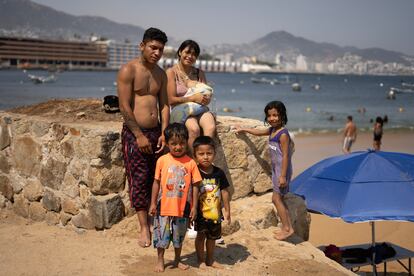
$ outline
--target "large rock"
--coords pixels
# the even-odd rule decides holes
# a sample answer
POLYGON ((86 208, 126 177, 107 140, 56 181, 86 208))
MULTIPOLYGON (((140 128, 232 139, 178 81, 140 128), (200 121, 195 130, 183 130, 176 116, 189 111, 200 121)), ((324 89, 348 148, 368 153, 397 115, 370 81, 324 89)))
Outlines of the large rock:
POLYGON ((242 156, 246 156, 247 154, 247 150, 245 144, 241 141, 237 139, 234 139, 233 135, 223 135, 221 138, 221 144, 226 145, 232 145, 223 147, 225 159, 227 163, 227 167, 230 169, 241 168, 247 168, 248 166, 248 162, 246 158, 239 158, 242 156))
POLYGON ((247 180, 249 180, 249 172, 248 170, 239 168, 240 169, 230 169, 231 178, 234 191, 233 193, 232 191, 232 198, 235 199, 241 198, 246 196, 253 192, 253 186, 251 182, 247 180))
POLYGON ((110 228, 114 224, 120 221, 124 216, 124 206, 121 197, 117 194, 111 194, 104 196, 93 196, 89 198, 88 203, 88 210, 94 224, 97 229, 110 228))
POLYGON ((252 215, 249 220, 250 224, 256 228, 257 229, 264 229, 268 228, 272 226, 277 226, 278 219, 277 218, 275 213, 274 208, 271 204, 265 204, 267 205, 259 206, 253 210, 254 214, 252 212, 252 215))
POLYGON ((67 173, 69 173, 77 180, 82 180, 87 178, 86 176, 89 165, 89 160, 88 160, 85 158, 81 159, 75 158, 73 158, 67 167, 67 173))
POLYGON ((272 186, 271 176, 268 175, 263 172, 262 172, 253 179, 252 178, 249 180, 253 181, 254 185, 253 189, 254 193, 258 194, 262 194, 266 192, 272 191, 273 187, 272 186))
POLYGON ((67 172, 65 175, 61 189, 63 193, 64 193, 70 197, 72 198, 76 198, 79 197, 80 194, 78 180, 76 180, 74 176, 70 173, 67 172))
POLYGON ((43 187, 38 179, 30 179, 24 188, 23 191, 24 196, 30 201, 38 201, 42 198, 44 189, 44 187, 43 187))
POLYGON ((10 184, 12 185, 14 193, 17 194, 21 193, 21 192, 26 184, 27 182, 27 178, 15 173, 10 173, 12 174, 8 174, 8 175, 10 179, 10 184))
POLYGON ((4 175, 0 175, 0 194, 1 194, 9 200, 12 201, 14 193, 13 188, 8 177, 4 175))
POLYGON ((29 218, 35 221, 44 221, 46 216, 46 210, 42 205, 40 202, 32 202, 29 206, 29 218))
POLYGON ((2 150, 9 146, 10 146, 11 140, 10 127, 11 119, 9 118, 2 118, 4 119, 0 120, 0 150, 2 150))
POLYGON ((46 121, 42 120, 34 120, 36 121, 32 121, 32 122, 29 126, 29 130, 37 137, 41 137, 47 134, 50 126, 50 123, 46 121))
POLYGON ((64 157, 68 158, 72 158, 74 155, 74 150, 72 142, 70 139, 64 139, 60 145, 60 152, 64 157))
POLYGON ((29 177, 37 176, 40 171, 40 164, 42 157, 41 145, 33 140, 31 137, 22 137, 16 138, 13 145, 14 151, 12 159, 15 169, 23 175, 29 177))
POLYGON ((66 226, 70 220, 71 220, 72 216, 66 213, 62 213, 60 217, 60 221, 63 226, 66 226))
POLYGON ((310 226, 311 218, 310 214, 307 212, 307 208, 304 200, 300 197, 291 193, 289 193, 284 197, 284 201, 288 208, 291 221, 293 227, 296 235, 300 236, 306 242, 309 238, 310 226))
POLYGON ((56 160, 52 158, 49 158, 46 163, 46 165, 43 165, 40 172, 40 180, 43 185, 54 189, 59 190, 62 184, 66 170, 66 164, 63 162, 56 160))
POLYGON ((77 215, 79 212, 80 207, 81 204, 76 201, 76 200, 68 198, 64 198, 62 202, 62 208, 65 213, 68 213, 73 215, 77 215))
POLYGON ((13 209, 15 213, 23 217, 28 218, 29 216, 29 202, 24 197, 22 194, 18 194, 14 196, 14 200, 13 209))
POLYGON ((119 148, 116 146, 118 146, 120 142, 120 133, 109 131, 109 132, 105 134, 102 138, 101 143, 101 153, 98 158, 104 159, 111 160, 112 153, 119 148))
POLYGON ((27 119, 28 118, 24 119, 18 116, 16 116, 12 121, 12 131, 13 129, 12 136, 15 137, 22 136, 30 133, 29 124, 29 123, 27 119))
POLYGON ((51 128, 52 132, 52 137, 53 135, 54 140, 58 142, 62 140, 68 132, 68 131, 65 127, 60 124, 56 123, 53 123, 51 128))
POLYGON ((47 212, 45 216, 45 220, 48 225, 55 225, 59 223, 60 219, 60 215, 59 213, 51 212, 47 212))
POLYGON ((89 199, 92 195, 92 194, 87 186, 83 185, 80 185, 80 199, 83 206, 86 206, 89 199))
POLYGON ((4 152, 0 152, 0 172, 7 174, 10 172, 10 164, 8 159, 4 152))
POLYGON ((110 166, 108 169, 107 167, 101 168, 89 167, 87 178, 86 182, 92 193, 99 195, 104 195, 109 193, 118 192, 122 191, 124 187, 125 177, 124 168, 117 166, 110 166))
POLYGON ((77 139, 74 139, 73 142, 74 153, 74 157, 80 159, 84 159, 86 155, 89 159, 99 158, 99 156, 103 155, 102 152, 102 138, 99 134, 98 136, 92 137, 87 137, 81 136, 77 139))
POLYGON ((240 222, 237 220, 232 220, 232 221, 229 225, 225 220, 222 224, 222 235, 225 236, 230 235, 236 232, 241 229, 240 222))
POLYGON ((53 190, 49 189, 45 189, 44 195, 42 199, 42 203, 45 208, 50 211, 60 212, 61 208, 61 199, 53 190))
POLYGON ((80 213, 75 216, 72 217, 71 221, 73 225, 79 228, 90 229, 94 229, 95 227, 95 225, 91 217, 87 211, 86 210, 82 210, 80 213))
POLYGON ((0 195, 0 209, 5 208, 6 206, 7 199, 1 194, 0 195))

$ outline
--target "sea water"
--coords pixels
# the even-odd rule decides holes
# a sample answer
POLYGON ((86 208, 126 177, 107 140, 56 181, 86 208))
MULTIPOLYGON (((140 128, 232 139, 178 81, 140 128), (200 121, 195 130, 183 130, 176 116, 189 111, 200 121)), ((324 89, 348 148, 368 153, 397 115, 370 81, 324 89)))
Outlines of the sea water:
MULTIPOLYGON (((401 81, 414 83, 414 77, 400 76, 321 75, 313 74, 259 74, 255 75, 246 73, 207 73, 207 79, 214 89, 214 98, 209 107, 218 115, 227 115, 257 119, 263 121, 264 117, 263 109, 267 103, 273 100, 279 100, 285 103, 288 114, 288 122, 287 127, 292 130, 302 132, 315 132, 338 131, 345 125, 347 115, 352 115, 357 126, 362 130, 370 130, 376 117, 388 115, 388 122, 386 128, 414 130, 414 93, 408 94, 397 94, 395 100, 386 99, 391 87, 400 87, 401 81), (269 80, 277 80, 281 83, 253 83, 251 78, 265 78, 269 80), (297 81, 303 89, 299 92, 293 92, 291 84, 297 81), (313 88, 316 83, 321 87, 318 91, 313 88)), ((116 94, 116 88, 115 84, 117 72, 113 71, 69 71, 58 73, 56 82, 40 84, 35 84, 30 81, 27 74, 47 76, 48 72, 42 71, 0 70, 0 110, 6 110, 14 107, 42 102, 54 98, 102 98, 107 95, 116 94)))

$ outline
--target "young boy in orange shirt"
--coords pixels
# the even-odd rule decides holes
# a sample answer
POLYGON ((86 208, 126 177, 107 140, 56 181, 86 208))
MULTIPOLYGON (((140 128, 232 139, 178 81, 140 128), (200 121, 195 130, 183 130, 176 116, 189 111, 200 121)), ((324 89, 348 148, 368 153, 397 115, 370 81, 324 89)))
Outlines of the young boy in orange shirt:
POLYGON ((188 270, 189 266, 181 263, 181 252, 184 239, 189 224, 195 220, 197 212, 198 187, 202 180, 200 173, 194 160, 187 155, 188 131, 184 124, 174 123, 168 126, 164 132, 166 143, 170 152, 162 156, 157 161, 152 191, 151 204, 149 212, 154 218, 153 245, 157 248, 158 260, 155 272, 163 272, 165 268, 164 255, 165 249, 169 247, 170 241, 172 241, 175 251, 174 267, 188 270))

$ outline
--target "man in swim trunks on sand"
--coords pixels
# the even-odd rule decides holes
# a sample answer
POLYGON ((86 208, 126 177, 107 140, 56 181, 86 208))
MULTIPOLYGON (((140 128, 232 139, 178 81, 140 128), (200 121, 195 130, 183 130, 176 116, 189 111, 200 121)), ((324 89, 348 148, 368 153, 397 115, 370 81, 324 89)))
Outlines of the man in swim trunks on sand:
POLYGON ((120 110, 124 120, 122 132, 122 142, 124 163, 129 186, 129 194, 132 207, 136 209, 141 232, 137 243, 142 247, 148 247, 151 243, 151 238, 148 213, 151 197, 151 191, 157 158, 161 155, 165 145, 165 141, 163 133, 169 122, 169 108, 166 87, 167 78, 165 73, 157 64, 163 54, 164 47, 167 41, 167 36, 160 29, 150 28, 145 31, 142 41, 139 45, 141 56, 134 59, 121 67, 118 73, 117 82, 120 110))
POLYGON ((347 122, 345 126, 344 133, 344 138, 343 147, 342 149, 345 154, 347 154, 351 152, 351 147, 354 142, 355 142, 357 134, 357 130, 356 126, 353 121, 353 117, 352 116, 348 116, 347 118, 347 122))

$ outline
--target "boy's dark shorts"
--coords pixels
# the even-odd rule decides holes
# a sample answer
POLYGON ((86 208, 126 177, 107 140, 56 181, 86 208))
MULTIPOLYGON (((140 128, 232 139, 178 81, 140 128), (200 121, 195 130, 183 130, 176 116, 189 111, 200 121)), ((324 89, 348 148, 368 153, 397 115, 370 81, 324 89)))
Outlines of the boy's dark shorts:
POLYGON ((213 240, 217 240, 221 238, 221 224, 220 222, 216 223, 215 222, 211 220, 207 220, 198 218, 195 223, 195 228, 194 226, 195 231, 200 232, 205 234, 207 239, 213 240))

